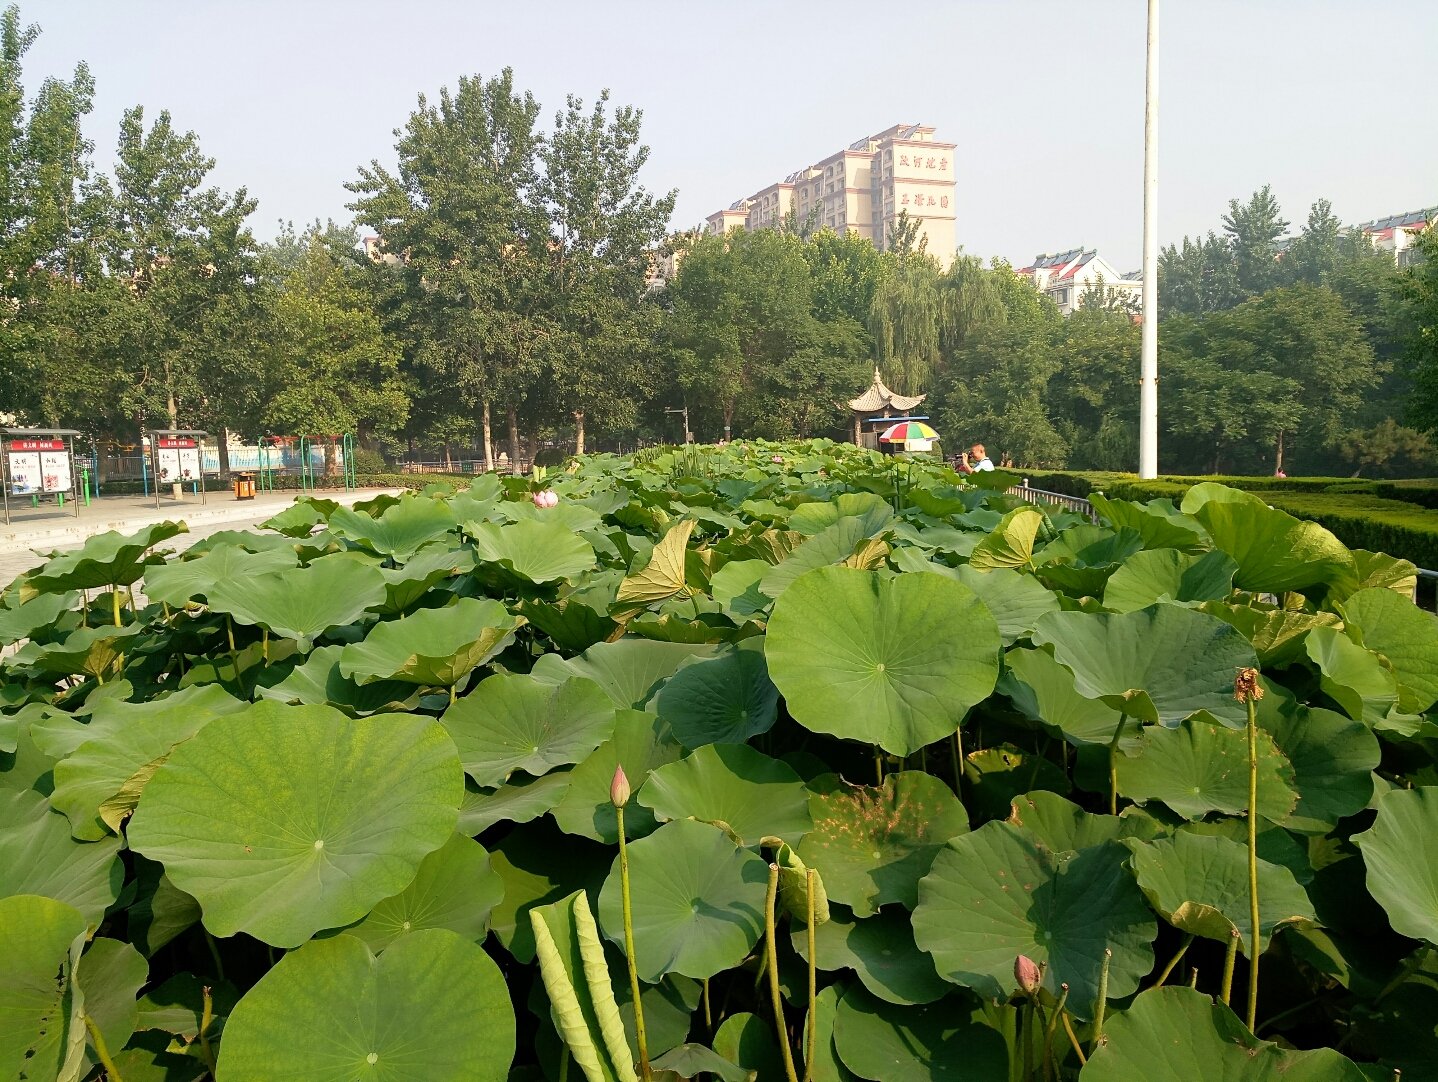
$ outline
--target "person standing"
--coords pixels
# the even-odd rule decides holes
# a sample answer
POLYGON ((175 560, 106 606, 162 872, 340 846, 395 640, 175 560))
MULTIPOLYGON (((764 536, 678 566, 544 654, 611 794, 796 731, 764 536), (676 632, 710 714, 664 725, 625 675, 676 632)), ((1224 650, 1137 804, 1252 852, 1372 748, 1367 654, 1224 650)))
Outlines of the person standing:
POLYGON ((974 443, 970 449, 962 454, 962 461, 958 468, 960 473, 970 473, 995 470, 994 465, 987 455, 985 447, 982 443, 974 443))

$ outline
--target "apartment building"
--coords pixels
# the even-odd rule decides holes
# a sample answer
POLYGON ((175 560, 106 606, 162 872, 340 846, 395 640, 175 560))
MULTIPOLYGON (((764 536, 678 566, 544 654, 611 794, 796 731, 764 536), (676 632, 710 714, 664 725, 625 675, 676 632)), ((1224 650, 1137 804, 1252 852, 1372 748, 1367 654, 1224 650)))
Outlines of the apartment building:
POLYGON ((1142 287, 1141 272, 1120 273, 1094 250, 1077 249, 1036 256, 1032 264, 1015 271, 1021 276, 1028 278, 1038 290, 1053 299, 1063 315, 1068 316, 1081 305, 1085 292, 1102 287, 1121 306, 1136 314, 1141 309, 1142 287))
POLYGON ((906 211, 915 220, 928 252, 946 264, 955 252, 955 144, 936 140, 934 127, 916 124, 900 124, 860 140, 710 215, 705 221, 710 232, 722 235, 735 228, 756 229, 778 226, 792 211, 800 224, 850 231, 873 241, 878 248, 885 249, 900 214, 906 211))
POLYGON ((1398 267, 1407 267, 1413 263, 1418 254, 1414 249, 1414 244, 1418 236, 1438 222, 1438 207, 1432 207, 1363 223, 1355 227, 1366 236, 1377 250, 1391 253, 1398 267))

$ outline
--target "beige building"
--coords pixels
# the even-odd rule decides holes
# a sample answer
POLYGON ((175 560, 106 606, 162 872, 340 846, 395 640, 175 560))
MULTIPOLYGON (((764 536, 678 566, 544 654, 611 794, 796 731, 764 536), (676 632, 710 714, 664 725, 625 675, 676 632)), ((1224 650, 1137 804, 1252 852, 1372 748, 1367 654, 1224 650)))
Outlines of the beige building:
POLYGON ((932 126, 900 124, 865 138, 707 217, 708 231, 721 235, 735 228, 755 229, 778 226, 792 211, 800 224, 856 232, 884 250, 900 213, 906 212, 917 221, 928 252, 947 264, 955 252, 955 144, 937 141, 932 126))

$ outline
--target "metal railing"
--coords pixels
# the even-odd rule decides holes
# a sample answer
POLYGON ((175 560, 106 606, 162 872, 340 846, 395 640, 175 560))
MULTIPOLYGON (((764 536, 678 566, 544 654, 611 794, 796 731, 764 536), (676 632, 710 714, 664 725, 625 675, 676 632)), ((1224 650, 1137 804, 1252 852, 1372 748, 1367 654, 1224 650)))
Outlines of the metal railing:
POLYGON ((1007 490, 1008 494, 1015 495, 1031 503, 1045 503, 1059 506, 1082 515, 1096 523, 1099 519, 1091 503, 1086 499, 1065 494, 1052 492, 1031 487, 1026 477, 1022 483, 1007 490))

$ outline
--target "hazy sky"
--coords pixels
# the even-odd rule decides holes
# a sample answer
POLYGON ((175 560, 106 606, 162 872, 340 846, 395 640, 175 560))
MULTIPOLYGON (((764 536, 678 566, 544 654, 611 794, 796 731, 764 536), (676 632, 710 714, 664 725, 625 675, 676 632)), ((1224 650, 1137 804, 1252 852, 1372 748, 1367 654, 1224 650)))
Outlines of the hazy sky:
MULTIPOLYGON (((958 239, 969 252, 1027 263, 1036 252, 1095 245, 1122 270, 1137 268, 1140 255, 1145 8, 1144 0, 910 0, 898 2, 709 2, 341 0, 25 0, 21 15, 44 30, 27 60, 27 88, 87 60, 98 83, 89 129, 100 165, 109 167, 121 110, 133 104, 170 111, 218 162, 213 180, 227 189, 245 185, 260 202, 253 229, 268 240, 278 219, 348 218, 343 183, 369 158, 392 161, 392 129, 404 123, 419 93, 509 65, 543 105, 546 126, 569 91, 589 99, 602 88, 643 109, 651 158, 643 179, 652 189, 679 189, 675 227, 698 223, 708 213, 871 132, 905 121, 935 125, 939 137, 956 143, 958 239)), ((1438 3, 1427 0, 1163 0, 1159 226, 1164 243, 1217 226, 1228 199, 1270 182, 1296 228, 1318 196, 1351 222, 1438 204, 1438 91, 1428 55, 1438 43, 1438 3)))

